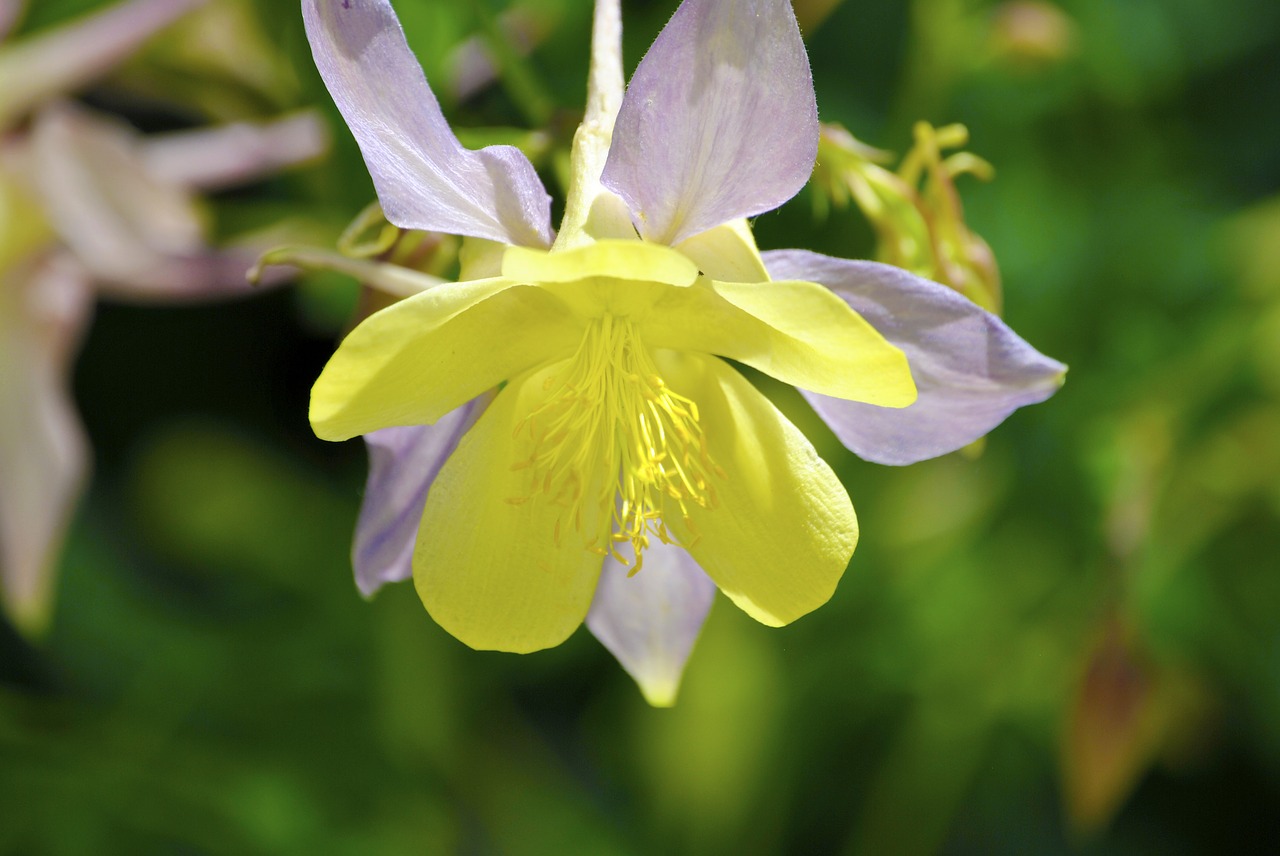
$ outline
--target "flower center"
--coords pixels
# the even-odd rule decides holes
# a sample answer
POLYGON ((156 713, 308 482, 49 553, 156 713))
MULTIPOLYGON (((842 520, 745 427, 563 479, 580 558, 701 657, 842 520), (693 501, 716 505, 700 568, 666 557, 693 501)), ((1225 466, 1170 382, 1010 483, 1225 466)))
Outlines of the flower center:
POLYGON ((696 404, 667 387, 632 321, 607 314, 589 325, 575 355, 544 383, 549 398, 517 424, 515 437, 527 432, 531 454, 513 465, 513 469, 531 471, 529 494, 509 501, 544 500, 565 509, 557 519, 554 536, 559 545, 566 519, 585 540, 585 548, 630 564, 616 549, 618 544, 631 542, 636 559, 632 574, 639 570, 652 536, 667 544, 674 541, 664 522, 677 512, 696 542, 698 536, 688 512, 691 505, 712 509, 718 504, 711 476, 726 477, 709 455, 696 404), (600 525, 596 531, 584 531, 584 515, 593 503, 598 505, 600 525))

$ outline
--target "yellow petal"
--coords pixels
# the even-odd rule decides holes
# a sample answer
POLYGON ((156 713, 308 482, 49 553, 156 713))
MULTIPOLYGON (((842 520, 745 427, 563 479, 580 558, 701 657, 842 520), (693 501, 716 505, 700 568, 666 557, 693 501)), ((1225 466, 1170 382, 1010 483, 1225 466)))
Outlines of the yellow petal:
POLYGON ((730 283, 703 279, 689 289, 666 289, 650 302, 652 307, 643 321, 645 341, 651 346, 715 354, 745 363, 785 382, 826 395, 888 407, 906 407, 917 398, 905 355, 825 286, 801 281, 730 283))
MULTIPOLYGON (((521 452, 513 430, 521 417, 533 411, 547 395, 543 382, 561 366, 556 365, 511 381, 464 438, 444 466, 428 494, 413 561, 415 584, 423 603, 436 622, 461 641, 476 649, 527 652, 558 645, 580 625, 588 611, 603 559, 584 548, 583 539, 571 526, 562 525, 558 546, 555 524, 563 509, 539 496, 524 502, 511 502, 529 494, 528 471, 511 468, 521 452)), ((583 531, 598 531, 599 520, 583 520, 583 531)))
POLYGON ((499 278, 442 285, 397 303, 369 317, 345 338, 312 389, 310 417, 315 434, 323 439, 338 440, 396 425, 428 424, 505 379, 535 367, 575 347, 581 336, 580 327, 572 321, 565 306, 555 297, 537 288, 515 285, 511 280, 499 278))
POLYGON ((802 388, 835 390, 824 394, 889 407, 905 407, 915 402, 917 393, 905 355, 828 288, 816 283, 798 281, 766 283, 712 283, 717 294, 769 326, 775 333, 768 349, 760 354, 750 353, 735 358, 802 388), (777 343, 786 341, 786 347, 780 348, 777 343))
POLYGON ((675 286, 689 286, 698 278, 698 269, 688 258, 665 246, 633 240, 603 240, 569 250, 552 252, 513 246, 508 248, 503 259, 502 273, 504 277, 519 282, 564 283, 597 278, 658 283, 675 286))
POLYGON ((689 505, 690 521, 666 520, 696 561, 724 593, 753 618, 770 626, 782 626, 824 604, 831 596, 857 544, 858 527, 852 504, 840 481, 799 430, 737 372, 719 359, 689 355, 659 354, 665 379, 681 394, 696 400, 710 455, 724 473, 713 479, 716 501, 711 508, 689 505))
POLYGON ((690 258, 706 276, 716 280, 736 282, 766 282, 770 279, 746 219, 737 219, 700 233, 676 245, 675 249, 690 258))
POLYGON ((503 256, 507 245, 485 239, 465 236, 462 240, 459 252, 460 271, 458 277, 459 281, 482 279, 500 276, 503 256))

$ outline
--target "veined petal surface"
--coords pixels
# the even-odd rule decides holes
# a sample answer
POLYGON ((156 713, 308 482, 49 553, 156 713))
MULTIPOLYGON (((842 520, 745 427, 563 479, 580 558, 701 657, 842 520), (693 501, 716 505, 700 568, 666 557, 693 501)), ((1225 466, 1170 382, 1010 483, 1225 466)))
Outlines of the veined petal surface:
POLYGON ((772 276, 799 277, 824 283, 907 355, 920 397, 909 407, 894 410, 833 398, 804 387, 801 391, 846 446, 862 458, 882 464, 905 465, 959 449, 988 433, 1017 408, 1045 400, 1060 388, 1067 366, 1038 352, 998 318, 946 286, 917 277, 898 268, 873 262, 837 259, 805 251, 787 250, 762 254, 772 276))
MULTIPOLYGON (((581 624, 588 611, 603 559, 585 548, 580 534, 569 528, 556 538, 562 507, 539 499, 518 501, 529 494, 528 472, 512 468, 520 453, 513 430, 519 419, 541 405, 548 393, 543 383, 561 367, 557 364, 513 379, 500 393, 448 459, 428 494, 413 561, 416 588, 430 615, 447 631, 472 648, 523 653, 559 645, 581 624)), ((586 519, 583 531, 597 531, 598 522, 586 519)))
POLYGON ((505 278, 443 284, 376 312, 347 335, 312 388, 310 419, 315 432, 321 439, 340 440, 386 427, 431 423, 504 380, 538 366, 562 353, 567 354, 581 339, 581 327, 573 321, 560 300, 543 289, 515 284, 505 278))
POLYGON ((432 425, 418 425, 387 428, 364 435, 369 457, 369 473, 355 533, 352 556, 357 587, 365 597, 371 597, 383 584, 409 579, 412 575, 412 556, 428 492, 444 463, 487 403, 487 396, 482 396, 445 415, 432 425))
POLYGON ((551 244, 550 198, 528 159, 514 146, 493 146, 477 151, 464 148, 452 132, 387 0, 303 0, 303 15, 316 66, 361 149, 387 219, 397 226, 485 238, 515 245, 545 247, 551 244))
POLYGON ((816 158, 819 130, 812 78, 800 33, 789 0, 684 0, 634 73, 620 109, 601 183, 627 201, 639 231, 646 239, 672 245, 711 227, 771 210, 793 196, 807 182, 816 158))
MULTIPOLYGON (((658 708, 674 705, 684 668, 714 599, 716 587, 684 548, 654 540, 644 554, 642 569, 629 577, 631 569, 611 557, 606 559, 586 623, 593 635, 614 655, 639 686, 647 701, 658 708)), ((630 560, 633 554, 629 543, 617 547, 630 560)))
POLYGON ((697 401, 709 453, 726 475, 712 480, 717 501, 713 507, 688 506, 692 527, 679 519, 665 521, 696 561, 723 592, 754 619, 771 626, 782 626, 824 604, 832 596, 858 541, 858 523, 844 486, 799 430, 737 372, 717 358, 659 353, 666 380, 680 393, 697 401))

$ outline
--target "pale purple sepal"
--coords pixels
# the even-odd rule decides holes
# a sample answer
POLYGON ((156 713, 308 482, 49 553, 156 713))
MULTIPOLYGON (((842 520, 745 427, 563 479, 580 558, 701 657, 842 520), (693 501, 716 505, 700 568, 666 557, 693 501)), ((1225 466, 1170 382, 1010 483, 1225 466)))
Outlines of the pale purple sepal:
POLYGON ((39 632, 47 622, 59 547, 82 487, 88 464, 87 442, 70 394, 68 373, 71 360, 92 307, 92 287, 86 272, 70 258, 53 255, 15 265, 0 275, 0 582, 3 588, 1 600, 14 624, 26 632, 39 632))
POLYGON ((847 448, 863 458, 880 464, 905 465, 954 451, 984 436, 1018 408, 1045 400, 1060 388, 1067 366, 1038 352, 998 318, 951 289, 891 266, 873 262, 837 259, 801 250, 781 250, 762 254, 771 277, 814 281, 829 287, 906 354, 920 397, 906 409, 884 408, 801 391, 847 448))
POLYGON ((0 39, 4 38, 17 22, 24 10, 26 0, 0 0, 0 39))
POLYGON ((147 137, 140 142, 141 162, 149 175, 160 181, 199 190, 217 190, 244 183, 318 157, 324 153, 328 144, 328 132, 318 114, 312 111, 305 111, 283 119, 262 123, 236 122, 220 126, 147 137))
POLYGON ((204 300, 253 293, 245 277, 261 248, 214 250, 206 245, 203 220, 193 194, 184 186, 155 177, 146 169, 137 135, 125 125, 70 104, 55 104, 42 110, 34 121, 29 155, 33 178, 49 221, 65 244, 94 276, 103 295, 135 301, 179 302, 204 300))
POLYGON ((551 243, 550 198, 528 159, 514 146, 493 146, 477 151, 465 149, 453 134, 387 0, 303 0, 304 21, 317 68, 362 151, 388 221, 402 227, 478 237, 522 246, 545 247, 551 243))
MULTIPOLYGON (((589 629, 631 675, 651 705, 665 707, 674 704, 685 665, 714 599, 716 586, 684 549, 655 540, 645 553, 642 567, 634 576, 627 576, 631 569, 607 557, 586 622, 589 629)), ((629 543, 618 548, 630 559, 629 543)))
POLYGON ((444 463, 483 409, 489 397, 482 396, 442 417, 435 424, 386 428, 364 435, 369 455, 369 471, 364 498, 356 528, 352 556, 357 587, 364 596, 371 597, 383 584, 412 578, 412 556, 428 491, 444 463))
POLYGON ((38 104, 61 93, 68 93, 99 77, 124 60, 152 35, 208 0, 129 0, 70 23, 19 41, 6 49, 0 63, 0 76, 6 83, 0 94, 0 125, 38 104))
POLYGON ((649 240, 672 245, 716 225, 769 211, 792 197, 807 182, 815 162, 819 133, 815 96, 807 57, 789 0, 684 0, 637 68, 621 105, 601 183, 627 201, 641 235, 649 240))

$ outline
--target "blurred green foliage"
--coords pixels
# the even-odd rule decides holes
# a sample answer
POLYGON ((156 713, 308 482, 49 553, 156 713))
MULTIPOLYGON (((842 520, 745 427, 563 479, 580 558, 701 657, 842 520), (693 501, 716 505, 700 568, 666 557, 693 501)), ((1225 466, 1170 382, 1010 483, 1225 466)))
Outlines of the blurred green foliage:
MULTIPOLYGON (((1259 854, 1280 852, 1280 7, 1272 0, 851 0, 838 4, 799 1, 823 114, 877 147, 905 151, 915 120, 967 125, 971 147, 997 168, 994 182, 958 179, 969 225, 993 247, 1005 281, 1005 318, 1035 345, 1072 366, 1068 384, 1051 402, 1014 414, 975 460, 958 454, 902 470, 867 465, 845 452, 795 395, 764 384, 839 470, 860 512, 863 541, 833 602, 791 627, 773 631, 718 603, 695 651, 678 707, 654 711, 585 629, 557 650, 524 657, 469 651, 433 625, 406 584, 364 603, 355 592, 346 555, 364 474, 361 446, 321 444, 306 428, 306 399, 355 289, 334 277, 239 304, 177 310, 103 306, 79 360, 75 391, 98 455, 95 480, 70 536, 51 633, 34 642, 0 631, 0 854, 499 854, 1259 854)), ((212 200, 223 233, 302 213, 333 237, 373 196, 358 154, 311 67, 296 2, 249 3, 286 74, 275 103, 324 105, 336 134, 327 164, 212 200)), ((547 119, 553 142, 565 143, 583 95, 589 4, 527 0, 521 4, 547 25, 534 52, 505 51, 500 82, 459 105, 438 89, 458 126, 495 129, 547 119)), ((162 45, 86 97, 148 128, 175 127, 249 103, 231 74, 195 101, 189 84, 214 73, 196 62, 169 105, 143 86, 184 53, 162 45)), ((471 35, 500 40, 501 1, 398 0, 396 7, 432 81, 448 80, 450 49, 471 35)), ((755 224, 761 247, 805 246, 843 256, 870 256, 874 233, 852 210, 813 224, 808 192, 755 224)), ((635 62, 674 8, 673 0, 624 2, 629 62, 635 62)), ((22 25, 34 30, 98 5, 97 0, 39 0, 22 25)))

